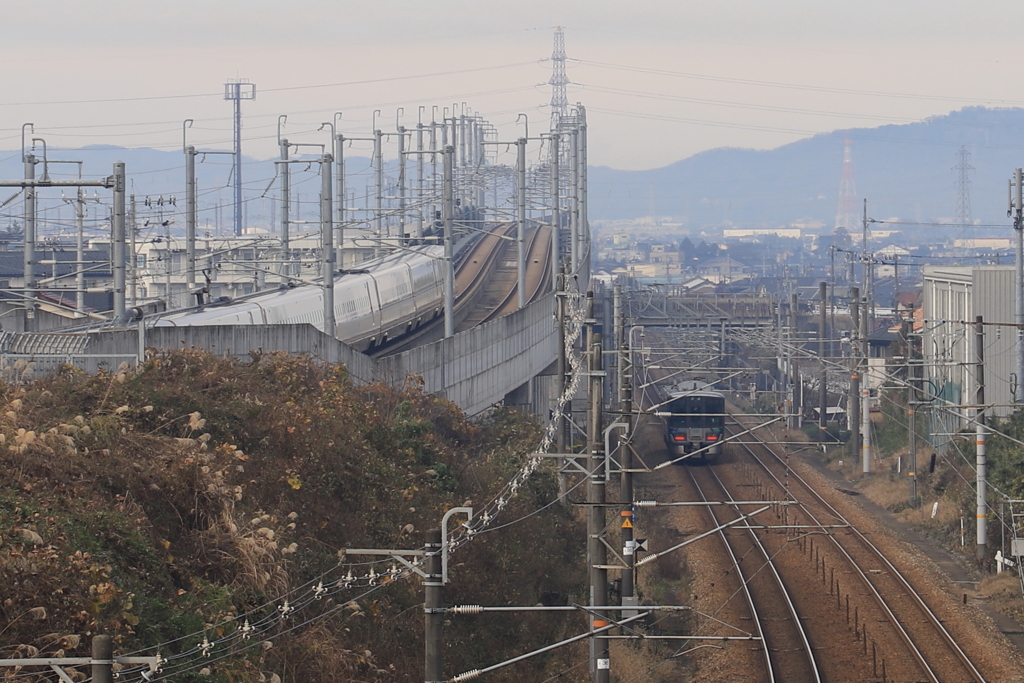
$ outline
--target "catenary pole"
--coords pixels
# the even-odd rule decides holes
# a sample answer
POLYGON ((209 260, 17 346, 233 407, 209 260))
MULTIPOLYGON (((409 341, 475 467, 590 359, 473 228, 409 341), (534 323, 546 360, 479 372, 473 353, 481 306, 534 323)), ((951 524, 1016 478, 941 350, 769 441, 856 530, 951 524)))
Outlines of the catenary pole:
POLYGON ((916 414, 917 403, 916 374, 917 365, 915 361, 916 353, 912 339, 913 331, 913 320, 911 316, 902 320, 903 340, 905 351, 905 359, 907 387, 908 444, 907 465, 909 484, 909 501, 914 504, 917 494, 916 488, 917 466, 916 414))
POLYGON ((76 210, 76 259, 77 263, 76 272, 76 313, 84 316, 84 308, 85 282, 84 275, 85 271, 84 256, 85 252, 84 245, 85 188, 79 187, 75 204, 76 210))
POLYGON ((115 162, 113 166, 113 205, 112 238, 113 245, 112 256, 112 268, 114 283, 113 301, 114 309, 114 318, 119 325, 127 323, 126 308, 126 271, 125 214, 126 183, 125 166, 124 162, 115 162))
POLYGON ((281 164, 280 165, 281 187, 281 244, 284 263, 282 269, 283 280, 287 282, 291 276, 290 223, 290 175, 289 152, 289 144, 287 139, 281 139, 279 143, 281 164))
MULTIPOLYGON (((567 376, 568 362, 566 348, 566 314, 565 277, 564 272, 559 272, 554 279, 554 285, 556 300, 556 319, 555 323, 557 351, 556 370, 557 377, 556 390, 559 397, 563 394, 567 385, 567 376)), ((566 453, 568 444, 568 420, 567 413, 570 409, 571 397, 555 420, 556 449, 558 453, 566 453)), ((560 503, 564 506, 568 505, 567 491, 568 485, 565 460, 561 458, 558 478, 560 503)))
POLYGON ((444 231, 445 269, 445 314, 444 325, 446 338, 453 336, 455 332, 454 317, 454 276, 453 217, 454 212, 453 187, 453 167, 455 148, 449 145, 444 148, 443 156, 442 209, 442 218, 444 231))
POLYGON ((92 683, 113 683, 113 638, 108 635, 95 635, 92 640, 91 647, 91 679, 92 683))
POLYGON ((790 296, 790 337, 789 352, 793 392, 793 408, 791 429, 800 429, 802 419, 803 399, 803 392, 799 361, 799 355, 795 350, 799 344, 799 300, 797 292, 792 292, 790 296))
POLYGON ((196 207, 196 174, 195 163, 196 151, 194 146, 185 146, 186 168, 186 205, 185 209, 186 217, 186 301, 193 295, 196 287, 196 256, 195 249, 197 216, 196 207))
POLYGON ((336 264, 338 268, 345 270, 345 253, 344 249, 345 229, 346 191, 344 148, 345 136, 337 133, 335 147, 335 166, 337 175, 335 179, 336 187, 336 194, 334 198, 336 218, 335 232, 336 236, 336 264))
POLYGON ((137 268, 138 254, 136 241, 138 232, 137 227, 137 222, 136 199, 134 193, 129 196, 129 205, 127 221, 127 230, 129 231, 130 249, 130 300, 133 306, 137 304, 137 293, 138 277, 137 268))
POLYGON ((374 131, 373 161, 375 196, 374 227, 376 241, 374 251, 374 256, 379 257, 381 253, 381 244, 384 237, 382 225, 383 166, 382 153, 382 131, 378 129, 374 131))
POLYGON ((525 246, 526 222, 526 138, 518 138, 517 143, 517 257, 518 308, 523 309, 526 305, 526 250, 525 246))
POLYGON ((551 202, 550 206, 551 216, 551 261, 552 281, 555 281, 560 270, 561 259, 560 250, 560 207, 559 174, 559 154, 560 136, 556 133, 550 136, 550 184, 551 202))
POLYGON ((856 459, 861 448, 860 395, 861 374, 858 337, 860 325, 860 291, 858 287, 850 287, 850 303, 852 328, 850 334, 850 356, 851 370, 849 390, 847 405, 847 426, 851 433, 850 442, 852 446, 851 459, 856 459))
MULTIPOLYGON (((602 422, 603 388, 602 367, 602 347, 599 334, 595 333, 593 322, 587 322, 587 336, 589 356, 589 416, 587 422, 589 452, 588 463, 589 476, 588 485, 588 562, 590 569, 590 607, 608 605, 607 558, 607 551, 604 544, 606 488, 602 422)), ((610 671, 609 646, 607 639, 595 637, 591 641, 593 683, 608 683, 610 671)), ((591 629, 595 630, 608 626, 607 613, 603 610, 591 610, 591 629)), ((587 291, 587 320, 592 321, 594 317, 594 295, 592 291, 587 291)))
POLYGON ((1011 193, 1010 205, 1008 215, 1014 210, 1015 250, 1016 259, 1015 268, 1015 320, 1017 324, 1016 372, 1017 378, 1016 394, 1014 400, 1019 403, 1024 403, 1024 170, 1018 167, 1015 171, 1012 187, 1016 191, 1011 193))
POLYGON ((985 559, 987 542, 987 500, 986 445, 985 403, 984 348, 985 340, 983 316, 978 315, 975 319, 976 325, 975 340, 976 374, 975 426, 976 434, 976 483, 977 487, 976 530, 977 535, 976 558, 979 562, 985 559))
POLYGON ((624 507, 622 513, 621 536, 624 567, 621 573, 621 601, 623 606, 635 606, 637 602, 635 595, 635 543, 633 529, 633 472, 632 452, 629 437, 632 433, 632 410, 628 338, 622 302, 622 286, 616 283, 613 287, 614 331, 614 345, 618 352, 616 357, 617 405, 626 438, 620 440, 619 454, 620 470, 620 502, 624 507))
POLYGON ((819 378, 819 396, 818 400, 819 410, 819 440, 825 442, 828 418, 827 411, 828 405, 826 351, 827 301, 827 283, 823 281, 819 284, 819 298, 820 306, 818 332, 819 341, 818 350, 820 363, 819 378))
MULTIPOLYGON (((35 252, 36 240, 36 201, 37 191, 34 186, 29 185, 24 188, 24 250, 23 248, 25 300, 26 313, 25 318, 25 331, 31 332, 35 330, 35 293, 36 277, 35 268, 36 256, 35 252)), ((32 153, 24 154, 24 176, 26 180, 34 180, 36 159, 32 153)))
POLYGON ((398 218, 399 222, 398 243, 403 246, 407 244, 405 207, 406 209, 406 173, 407 161, 405 151, 405 146, 406 128, 403 126, 398 126, 397 130, 398 136, 398 163, 399 167, 397 183, 399 210, 399 214, 398 218))
POLYGON ((321 207, 322 267, 324 298, 324 332, 333 338, 336 332, 335 323, 334 288, 335 254, 333 239, 333 221, 332 174, 333 158, 331 154, 324 154, 321 158, 321 174, 322 178, 321 197, 321 207))
POLYGON ((423 151, 424 135, 424 124, 418 121, 416 132, 417 168, 417 202, 419 206, 417 213, 417 224, 415 236, 418 239, 422 239, 424 232, 424 208, 425 204, 424 189, 424 167, 425 161, 423 151))
POLYGON ((862 448, 861 459, 862 471, 865 475, 871 472, 871 434, 870 405, 869 324, 869 313, 870 303, 865 299, 860 318, 861 331, 860 338, 860 357, 863 370, 860 384, 861 402, 861 438, 862 448))
POLYGON ((424 677, 425 683, 443 683, 443 673, 442 627, 444 618, 443 605, 442 549, 442 536, 440 528, 427 531, 425 549, 426 553, 425 570, 427 575, 424 581, 425 591, 424 613, 425 627, 425 662, 424 677))
POLYGON ((584 105, 577 104, 578 115, 577 116, 579 141, 578 146, 579 153, 578 174, 578 180, 580 188, 579 195, 579 205, 578 238, 581 242, 580 249, 582 254, 582 247, 589 243, 588 213, 587 209, 588 201, 587 152, 587 135, 586 112, 584 105))
POLYGON ((578 236, 579 201, 578 164, 579 160, 578 147, 578 129, 574 127, 569 133, 569 138, 567 147, 568 157, 568 174, 569 214, 568 218, 569 228, 569 254, 570 272, 574 275, 578 274, 579 265, 578 236))

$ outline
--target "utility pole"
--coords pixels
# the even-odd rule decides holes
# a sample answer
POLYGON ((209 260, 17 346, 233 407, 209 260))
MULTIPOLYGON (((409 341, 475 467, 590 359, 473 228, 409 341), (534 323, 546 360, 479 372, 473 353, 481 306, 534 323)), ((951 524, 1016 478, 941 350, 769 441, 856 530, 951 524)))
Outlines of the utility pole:
POLYGON ((1015 275, 1015 321, 1017 325, 1017 349, 1016 364, 1017 386, 1014 400, 1018 403, 1024 403, 1024 172, 1021 168, 1017 168, 1009 185, 1009 203, 1007 215, 1013 215, 1014 221, 1016 266, 1015 275))
POLYGON ((455 332, 454 317, 454 281, 453 216, 454 212, 453 199, 453 166, 455 151, 453 146, 449 145, 444 147, 443 160, 442 208, 442 218, 444 229, 445 273, 445 317, 444 321, 445 329, 445 338, 453 336, 455 332))
POLYGON ((975 407, 976 435, 976 471, 977 497, 976 522, 977 536, 976 559, 980 562, 985 559, 987 542, 987 502, 986 449, 985 398, 984 356, 985 333, 983 317, 979 315, 975 317, 976 327, 975 345, 976 349, 976 375, 977 381, 975 407))
POLYGON ((869 322, 868 311, 870 303, 866 301, 861 316, 861 347, 860 352, 863 370, 861 384, 861 413, 862 425, 861 430, 862 452, 862 472, 866 474, 870 473, 871 455, 870 389, 869 338, 868 328, 869 322))
POLYGON ((860 419, 860 398, 861 370, 860 365, 858 336, 860 325, 860 291, 858 287, 851 287, 850 292, 850 302, 852 325, 850 336, 850 354, 851 370, 849 391, 847 403, 847 425, 851 433, 851 440, 852 446, 851 459, 856 459, 858 453, 861 448, 860 419))
MULTIPOLYGON (((606 501, 605 458, 602 436, 603 377, 602 348, 599 334, 595 334, 593 322, 587 322, 587 335, 589 355, 589 383, 590 413, 587 423, 589 448, 588 467, 589 474, 588 491, 588 562, 590 569, 590 607, 608 606, 607 557, 607 551, 603 541, 605 530, 605 514, 604 505, 606 501)), ((608 683, 610 671, 609 647, 607 638, 595 637, 591 641, 591 667, 594 683, 608 683)), ((609 626, 605 610, 592 610, 591 615, 591 625, 592 631, 609 626)), ((592 291, 587 291, 587 320, 594 320, 594 296, 592 291)))
POLYGON ((321 156, 321 174, 322 178, 321 197, 321 207, 322 267, 324 298, 324 332, 334 339, 336 333, 334 295, 335 252, 333 241, 333 223, 332 172, 333 158, 331 154, 326 153, 321 156))
POLYGON ((819 283, 819 294, 820 306, 818 335, 819 339, 818 350, 820 363, 819 380, 819 441, 826 441, 828 399, 827 382, 826 347, 827 299, 827 283, 823 281, 819 283))

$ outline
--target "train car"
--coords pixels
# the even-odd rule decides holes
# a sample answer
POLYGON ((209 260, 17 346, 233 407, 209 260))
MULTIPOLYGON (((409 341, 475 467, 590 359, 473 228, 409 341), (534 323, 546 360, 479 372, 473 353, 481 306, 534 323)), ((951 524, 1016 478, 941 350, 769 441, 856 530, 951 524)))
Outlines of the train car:
POLYGON ((658 414, 664 417, 666 425, 665 440, 671 456, 676 457, 699 451, 698 455, 706 459, 718 455, 721 450, 721 442, 724 437, 725 398, 723 394, 708 390, 689 390, 670 393, 667 401, 661 408, 658 414))
MULTIPOLYGON (((443 272, 440 265, 441 246, 414 248, 416 252, 391 255, 367 264, 365 271, 342 275, 335 281, 335 337, 361 351, 366 351, 413 330, 440 315, 443 309, 443 272)), ((309 323, 323 331, 323 288, 314 284, 299 285, 251 294, 233 301, 219 302, 159 316, 152 324, 159 326, 290 324, 309 323)))

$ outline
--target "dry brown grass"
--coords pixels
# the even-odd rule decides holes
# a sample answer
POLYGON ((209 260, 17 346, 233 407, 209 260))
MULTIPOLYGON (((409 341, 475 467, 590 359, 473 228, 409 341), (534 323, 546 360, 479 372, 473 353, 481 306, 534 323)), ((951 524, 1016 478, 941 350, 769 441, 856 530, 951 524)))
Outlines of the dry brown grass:
POLYGON ((986 599, 999 611, 1020 621, 1024 621, 1024 599, 1021 592, 1021 583, 1019 577, 1011 571, 1004 571, 1001 573, 985 577, 978 585, 978 592, 986 599))

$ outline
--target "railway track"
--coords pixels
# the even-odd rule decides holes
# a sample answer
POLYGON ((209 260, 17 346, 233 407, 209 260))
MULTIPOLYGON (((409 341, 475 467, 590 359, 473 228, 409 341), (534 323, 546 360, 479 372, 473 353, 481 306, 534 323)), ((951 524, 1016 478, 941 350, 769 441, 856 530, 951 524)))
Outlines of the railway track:
MULTIPOLYGON (((737 525, 717 532, 723 548, 732 565, 739 585, 734 595, 743 595, 749 622, 759 638, 764 669, 764 680, 769 682, 800 681, 820 683, 819 667, 801 617, 771 553, 752 528, 737 525)), ((714 525, 719 527, 737 520, 759 506, 756 502, 737 502, 711 466, 685 468, 702 502, 723 501, 724 505, 708 505, 706 509, 714 525)))
MULTIPOLYGON (((793 500, 799 504, 786 507, 785 534, 764 533, 770 554, 799 552, 813 568, 815 580, 829 603, 834 621, 851 629, 861 648, 863 656, 859 665, 872 678, 836 678, 828 675, 827 680, 929 681, 935 683, 982 682, 986 680, 940 619, 901 573, 869 538, 852 524, 789 465, 756 430, 750 433, 756 443, 733 443, 732 449, 740 449, 747 481, 764 499, 793 500)), ((736 422, 741 430, 756 426, 751 420, 737 416, 736 422)))
MULTIPOLYGON (((526 301, 531 302, 544 291, 549 280, 550 271, 548 267, 550 244, 550 227, 539 226, 530 232, 526 250, 526 281, 524 286, 526 294, 526 301)), ((505 295, 479 322, 486 322, 503 316, 517 309, 518 301, 517 265, 515 261, 506 259, 504 270, 511 272, 511 282, 505 295)))

